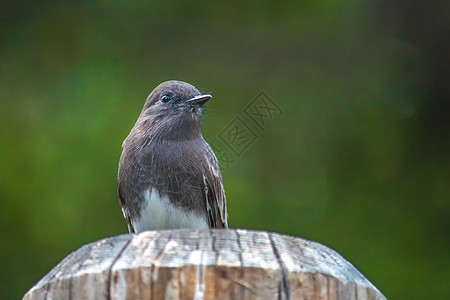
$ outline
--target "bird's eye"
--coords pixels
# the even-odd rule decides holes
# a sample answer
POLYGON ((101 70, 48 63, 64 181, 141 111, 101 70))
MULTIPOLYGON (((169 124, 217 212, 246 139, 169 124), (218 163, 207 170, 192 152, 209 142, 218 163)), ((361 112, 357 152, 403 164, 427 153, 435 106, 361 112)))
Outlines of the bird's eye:
POLYGON ((166 94, 162 96, 161 101, 164 103, 168 102, 170 100, 170 96, 166 94))

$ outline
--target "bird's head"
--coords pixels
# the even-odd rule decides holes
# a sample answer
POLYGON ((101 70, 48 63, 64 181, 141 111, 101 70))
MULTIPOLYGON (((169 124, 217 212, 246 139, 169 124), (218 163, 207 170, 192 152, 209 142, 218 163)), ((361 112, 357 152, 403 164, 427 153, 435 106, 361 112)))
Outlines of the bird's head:
POLYGON ((139 118, 145 120, 146 126, 152 132, 160 134, 164 132, 164 135, 181 138, 197 132, 201 134, 200 125, 204 105, 212 96, 208 94, 203 94, 196 88, 192 85, 186 82, 171 80, 162 83, 155 88, 148 97, 145 103, 139 118))

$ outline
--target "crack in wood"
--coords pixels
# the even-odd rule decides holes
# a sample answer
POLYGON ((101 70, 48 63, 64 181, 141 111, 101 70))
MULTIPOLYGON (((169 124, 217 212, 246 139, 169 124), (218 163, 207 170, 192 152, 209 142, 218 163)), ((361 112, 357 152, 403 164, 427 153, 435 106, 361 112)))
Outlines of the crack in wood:
MULTIPOLYGON (((239 232, 238 234, 238 230, 234 229, 233 231, 235 232, 236 236, 237 244, 240 251, 239 250, 239 255, 240 269, 239 276, 240 276, 239 280, 245 281, 244 278, 244 266, 242 254, 243 250, 240 239, 241 238, 239 232)), ((245 290, 243 286, 241 284, 241 299, 246 299, 244 298, 245 294, 245 290)))
POLYGON ((45 285, 44 288, 44 300, 47 300, 48 293, 50 289, 50 285, 45 285))
POLYGON ((110 300, 111 300, 111 289, 112 273, 112 269, 116 262, 118 261, 122 254, 129 245, 133 239, 135 237, 132 235, 119 252, 112 262, 109 268, 108 274, 107 287, 107 299, 110 300))
POLYGON ((280 299, 282 299, 281 295, 284 294, 285 298, 283 299, 289 300, 290 298, 289 284, 288 281, 287 271, 282 260, 278 250, 276 246, 271 233, 268 233, 269 239, 275 256, 280 266, 281 272, 281 282, 280 299))

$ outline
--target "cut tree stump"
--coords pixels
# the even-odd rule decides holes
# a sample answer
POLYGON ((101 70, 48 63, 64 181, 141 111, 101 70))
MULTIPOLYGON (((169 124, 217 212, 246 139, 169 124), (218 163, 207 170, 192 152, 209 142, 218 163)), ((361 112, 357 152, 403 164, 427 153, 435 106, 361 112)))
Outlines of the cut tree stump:
POLYGON ((107 238, 85 245, 69 255, 55 267, 27 292, 23 299, 29 300, 34 299, 387 299, 354 266, 335 251, 321 244, 296 237, 260 231, 238 229, 192 230, 177 230, 149 231, 136 235, 126 234, 107 238))

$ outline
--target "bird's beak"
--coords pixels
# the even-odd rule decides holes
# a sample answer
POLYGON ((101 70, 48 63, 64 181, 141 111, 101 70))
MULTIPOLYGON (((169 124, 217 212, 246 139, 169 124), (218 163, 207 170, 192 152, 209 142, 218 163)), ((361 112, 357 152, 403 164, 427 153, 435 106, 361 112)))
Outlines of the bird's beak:
POLYGON ((189 104, 201 107, 202 106, 210 99, 213 97, 209 94, 205 94, 203 95, 199 95, 192 98, 186 101, 189 103, 189 104))

